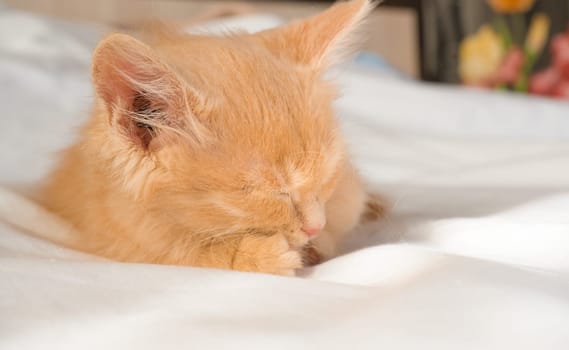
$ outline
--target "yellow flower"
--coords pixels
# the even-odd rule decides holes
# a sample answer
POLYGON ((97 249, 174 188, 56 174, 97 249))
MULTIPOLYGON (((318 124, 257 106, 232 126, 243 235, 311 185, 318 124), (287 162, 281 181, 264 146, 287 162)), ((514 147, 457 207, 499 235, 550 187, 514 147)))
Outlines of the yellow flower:
POLYGON ((533 16, 526 39, 525 46, 528 51, 534 54, 540 53, 542 50, 547 40, 549 33, 550 24, 550 20, 548 16, 540 13, 533 16))
POLYGON ((477 33, 464 39, 459 48, 459 74, 463 82, 477 85, 486 83, 498 69, 505 55, 505 51, 499 36, 489 25, 483 25, 477 33))
POLYGON ((529 10, 532 6, 536 0, 486 0, 495 12, 504 13, 514 13, 525 12, 529 10))

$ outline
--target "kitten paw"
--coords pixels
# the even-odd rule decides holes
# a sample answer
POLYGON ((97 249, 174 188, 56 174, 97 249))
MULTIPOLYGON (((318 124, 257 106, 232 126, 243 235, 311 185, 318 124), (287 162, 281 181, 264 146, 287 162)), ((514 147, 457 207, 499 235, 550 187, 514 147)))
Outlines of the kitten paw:
POLYGON ((367 223, 373 221, 379 220, 380 218, 384 217, 387 211, 386 202, 383 198, 376 194, 368 194, 368 197, 366 201, 364 210, 361 216, 360 221, 362 223, 367 223))
POLYGON ((292 248, 283 234, 276 234, 271 236, 266 236, 249 235, 244 237, 241 242, 239 248, 233 261, 232 268, 236 270, 254 272, 258 272, 289 276, 295 276, 295 270, 303 267, 302 258, 301 254, 292 248))
POLYGON ((313 266, 318 264, 322 262, 323 258, 320 252, 312 244, 308 244, 303 248, 302 252, 304 264, 306 266, 313 266))

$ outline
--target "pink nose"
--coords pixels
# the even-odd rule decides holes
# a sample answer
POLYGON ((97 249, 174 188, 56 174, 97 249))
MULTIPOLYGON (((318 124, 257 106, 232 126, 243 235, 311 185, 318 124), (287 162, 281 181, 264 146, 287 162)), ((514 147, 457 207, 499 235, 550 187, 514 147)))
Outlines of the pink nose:
POLYGON ((301 228, 303 232, 305 232, 307 236, 312 237, 318 234, 322 229, 322 227, 304 227, 304 226, 301 228))

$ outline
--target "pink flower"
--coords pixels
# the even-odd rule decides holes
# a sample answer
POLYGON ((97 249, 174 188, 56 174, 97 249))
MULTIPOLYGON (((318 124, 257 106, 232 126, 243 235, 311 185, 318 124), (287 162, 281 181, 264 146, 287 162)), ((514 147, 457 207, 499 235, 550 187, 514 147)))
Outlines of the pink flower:
POLYGON ((569 79, 569 34, 567 33, 557 34, 553 40, 551 46, 551 52, 553 60, 553 65, 558 71, 565 79, 569 79))
POLYGON ((524 63, 524 55, 521 49, 517 48, 514 48, 508 51, 496 73, 494 74, 493 79, 494 84, 514 84, 517 80, 521 72, 522 67, 524 63))
POLYGON ((555 67, 550 67, 542 71, 538 72, 531 76, 529 83, 529 92, 540 95, 550 95, 561 80, 561 76, 555 67))
POLYGON ((550 67, 542 71, 535 74, 530 78, 529 87, 530 92, 537 94, 550 96, 561 99, 569 99, 569 27, 566 32, 556 35, 551 42, 551 49, 552 63, 550 67))
POLYGON ((555 97, 559 99, 569 99, 569 81, 561 81, 553 90, 551 96, 555 97))

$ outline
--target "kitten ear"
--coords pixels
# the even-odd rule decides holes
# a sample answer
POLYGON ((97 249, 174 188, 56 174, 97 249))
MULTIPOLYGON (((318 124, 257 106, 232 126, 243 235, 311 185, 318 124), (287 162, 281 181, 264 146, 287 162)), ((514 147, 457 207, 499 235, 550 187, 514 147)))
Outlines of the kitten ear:
POLYGON ((375 6, 375 2, 368 0, 353 0, 351 1, 338 3, 327 10, 313 17, 304 20, 293 22, 287 25, 255 34, 268 49, 278 56, 285 56, 301 64, 310 66, 316 69, 325 68, 341 61, 343 57, 349 53, 355 38, 354 34, 361 25, 364 19, 375 6))
POLYGON ((113 34, 101 42, 95 50, 93 61, 92 76, 96 92, 107 108, 111 125, 120 128, 121 132, 141 147, 147 149, 152 141, 158 134, 161 129, 178 130, 183 130, 187 121, 193 122, 190 134, 199 139, 200 124, 193 118, 184 118, 196 105, 199 99, 184 83, 156 54, 151 48, 139 41, 127 35, 121 34, 113 34))

